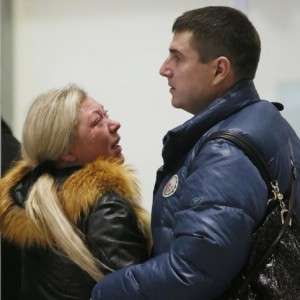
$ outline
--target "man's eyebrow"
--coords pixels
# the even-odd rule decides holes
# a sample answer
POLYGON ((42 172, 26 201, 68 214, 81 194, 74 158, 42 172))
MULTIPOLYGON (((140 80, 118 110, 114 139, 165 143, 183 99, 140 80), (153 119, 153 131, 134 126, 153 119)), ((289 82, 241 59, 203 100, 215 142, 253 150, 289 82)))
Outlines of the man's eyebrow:
POLYGON ((185 56, 183 54, 183 53, 178 50, 174 48, 170 48, 169 51, 170 54, 175 55, 181 57, 185 56))
POLYGON ((169 52, 172 54, 181 55, 182 57, 183 54, 178 50, 174 48, 169 48, 169 52))

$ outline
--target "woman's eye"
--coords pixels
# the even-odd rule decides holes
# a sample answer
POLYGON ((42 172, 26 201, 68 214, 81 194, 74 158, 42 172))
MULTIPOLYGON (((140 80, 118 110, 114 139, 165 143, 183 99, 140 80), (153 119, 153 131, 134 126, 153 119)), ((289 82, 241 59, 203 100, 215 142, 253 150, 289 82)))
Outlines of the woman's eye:
POLYGON ((93 128, 95 126, 100 122, 101 118, 96 118, 98 119, 93 120, 91 124, 93 128))

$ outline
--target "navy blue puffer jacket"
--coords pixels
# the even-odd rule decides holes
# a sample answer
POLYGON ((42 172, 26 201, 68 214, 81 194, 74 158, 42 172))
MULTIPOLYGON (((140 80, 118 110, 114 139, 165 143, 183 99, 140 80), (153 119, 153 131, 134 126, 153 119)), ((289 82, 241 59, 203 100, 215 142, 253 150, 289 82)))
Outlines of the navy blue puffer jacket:
MULTIPOLYGON (((234 131, 246 136, 263 155, 273 177, 277 179, 282 192, 286 192, 291 174, 291 150, 294 154, 296 167, 300 172, 300 142, 293 130, 274 105, 268 101, 260 100, 252 81, 242 81, 234 86, 227 94, 217 99, 203 112, 171 131, 165 136, 163 152, 164 164, 157 173, 152 212, 152 226, 154 243, 153 258, 142 264, 128 267, 109 275, 94 288, 92 300, 199 300, 214 299, 220 296, 243 266, 248 256, 252 233, 264 215, 267 203, 268 194, 266 185, 259 172, 243 152, 230 142, 220 139, 205 142, 208 136, 214 132, 222 130, 234 131)), ((300 217, 300 203, 296 203, 295 213, 300 217)))

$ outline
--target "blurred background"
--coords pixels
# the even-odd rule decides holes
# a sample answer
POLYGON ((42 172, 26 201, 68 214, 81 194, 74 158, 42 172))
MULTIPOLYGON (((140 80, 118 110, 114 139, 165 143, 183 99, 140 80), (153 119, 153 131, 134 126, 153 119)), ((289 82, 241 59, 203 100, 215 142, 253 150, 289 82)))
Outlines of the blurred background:
POLYGON ((170 129, 189 119, 192 115, 172 108, 166 79, 159 76, 158 69, 168 54, 168 47, 172 36, 171 27, 175 18, 187 10, 209 5, 223 5, 235 7, 245 12, 256 27, 261 36, 262 46, 262 54, 255 82, 262 99, 281 101, 285 106, 284 114, 300 135, 300 66, 297 58, 300 52, 300 0, 246 0, 226 1, 166 0, 162 1, 122 0, 103 1, 99 0, 1 0, 1 114, 11 127, 16 136, 20 141, 24 118, 33 99, 40 93, 52 88, 61 87, 72 81, 87 90, 92 97, 104 104, 112 118, 120 121, 122 125, 120 132, 122 139, 121 143, 127 162, 134 167, 140 180, 144 202, 147 209, 151 209, 153 187, 157 168, 162 164, 161 153, 163 135, 170 129))

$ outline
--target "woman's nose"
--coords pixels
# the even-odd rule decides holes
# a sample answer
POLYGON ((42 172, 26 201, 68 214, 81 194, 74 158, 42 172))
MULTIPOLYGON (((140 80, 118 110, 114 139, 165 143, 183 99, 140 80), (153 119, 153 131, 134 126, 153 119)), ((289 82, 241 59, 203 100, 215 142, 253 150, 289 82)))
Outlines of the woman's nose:
POLYGON ((112 120, 110 120, 110 125, 109 127, 112 132, 117 132, 121 126, 121 125, 118 121, 112 120))

